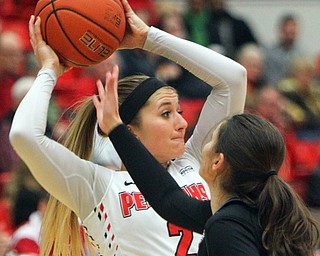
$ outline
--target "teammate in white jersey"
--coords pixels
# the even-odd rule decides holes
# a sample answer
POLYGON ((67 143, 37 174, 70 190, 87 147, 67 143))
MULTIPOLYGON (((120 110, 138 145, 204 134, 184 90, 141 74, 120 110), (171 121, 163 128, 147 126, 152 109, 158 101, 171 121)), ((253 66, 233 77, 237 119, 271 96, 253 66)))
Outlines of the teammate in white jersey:
MULTIPOLYGON (((115 171, 87 160, 91 154, 89 148, 81 153, 78 146, 85 143, 84 135, 93 137, 96 119, 81 120, 91 125, 91 133, 77 125, 79 137, 71 148, 66 139, 63 145, 47 138, 44 134, 49 100, 57 79, 67 68, 60 64, 52 49, 43 42, 40 31, 40 20, 32 17, 29 24, 32 45, 41 68, 33 86, 20 105, 15 116, 10 135, 11 143, 42 186, 53 196, 69 208, 79 217, 88 237, 99 255, 195 255, 202 236, 171 224, 162 219, 148 204, 126 171, 115 171)), ((179 64, 213 87, 212 92, 205 103, 197 125, 191 138, 184 144, 184 135, 187 124, 180 114, 178 97, 175 91, 154 78, 144 79, 123 103, 120 109, 122 119, 159 162, 166 166, 168 171, 187 194, 202 200, 208 199, 204 183, 198 173, 202 148, 210 139, 212 131, 220 121, 228 116, 243 112, 246 90, 246 71, 241 65, 209 49, 188 41, 175 37, 153 27, 148 27, 134 14, 127 2, 123 0, 129 29, 121 46, 125 48, 140 48, 168 58, 179 64)), ((53 228, 60 225, 60 229, 67 239, 54 241, 55 250, 53 255, 80 255, 79 246, 71 240, 75 230, 64 231, 59 218, 51 218, 53 228), (63 251, 62 246, 67 250, 70 246, 72 251, 63 251)), ((58 230, 50 228, 44 232, 52 237, 57 236, 58 230)), ((119 81, 119 86, 129 84, 128 80, 119 81)), ((204 219, 210 218, 211 213, 209 209, 209 213, 204 219)), ((207 200, 207 208, 210 209, 210 204, 207 200)))

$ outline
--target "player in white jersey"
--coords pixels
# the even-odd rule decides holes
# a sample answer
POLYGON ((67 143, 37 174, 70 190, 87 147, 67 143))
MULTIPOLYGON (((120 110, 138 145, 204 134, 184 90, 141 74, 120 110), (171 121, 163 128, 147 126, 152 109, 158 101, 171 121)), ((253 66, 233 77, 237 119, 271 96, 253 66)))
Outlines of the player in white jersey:
MULTIPOLYGON (((99 255, 195 255, 202 236, 168 223, 155 213, 139 191, 126 171, 115 171, 89 161, 83 160, 62 145, 44 136, 48 104, 57 79, 67 68, 58 63, 58 58, 42 40, 38 22, 32 17, 29 24, 32 45, 42 68, 39 72, 36 81, 17 110, 10 134, 11 143, 39 182, 48 192, 76 213, 85 228, 87 234, 99 255)), ((155 115, 151 122, 161 121, 163 125, 147 130, 142 134, 135 130, 143 143, 149 139, 142 136, 148 134, 156 138, 157 143, 146 145, 159 161, 167 165, 167 169, 186 193, 201 200, 208 199, 204 182, 198 174, 202 147, 210 140, 212 130, 224 118, 243 111, 246 91, 246 73, 244 68, 235 62, 209 49, 188 41, 175 37, 155 28, 146 26, 132 11, 127 2, 123 0, 130 30, 121 46, 129 48, 137 47, 168 58, 179 64, 213 87, 213 89, 204 106, 197 125, 192 136, 184 146, 183 137, 187 124, 180 114, 178 98, 175 92, 165 88, 161 82, 152 78, 145 81, 155 90, 148 93, 154 98, 149 107, 163 102, 160 116, 155 115), (176 135, 167 142, 168 134, 160 133, 169 127, 176 135), (162 145, 167 145, 166 151, 161 151, 165 156, 159 154, 162 145)), ((142 120, 146 114, 144 105, 141 101, 136 111, 143 111, 142 120)), ((132 112, 132 102, 122 115, 138 114, 132 112)), ((135 128, 128 117, 128 127, 135 128)), ((145 95, 140 91, 139 97, 145 95)), ((210 209, 209 200, 206 206, 210 209)), ((211 214, 204 218, 209 218, 211 214)))

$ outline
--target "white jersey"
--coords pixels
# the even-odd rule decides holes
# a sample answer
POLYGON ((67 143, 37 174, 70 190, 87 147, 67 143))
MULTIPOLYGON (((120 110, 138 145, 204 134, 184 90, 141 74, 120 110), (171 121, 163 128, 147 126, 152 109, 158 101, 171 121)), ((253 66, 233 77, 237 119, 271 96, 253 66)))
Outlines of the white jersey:
MULTIPOLYGON (((13 122, 10 138, 15 149, 28 166, 39 183, 51 194, 75 212, 81 220, 92 242, 95 246, 99 255, 157 255, 161 256, 180 255, 195 255, 202 236, 187 230, 172 225, 160 217, 146 201, 135 185, 127 172, 123 171, 114 171, 103 166, 111 163, 118 167, 120 162, 112 151, 112 144, 106 139, 101 139, 99 147, 95 149, 95 154, 91 161, 83 160, 61 145, 45 136, 46 117, 50 98, 56 81, 56 77, 53 71, 48 69, 42 69, 39 73, 35 83, 18 108, 13 122), (106 154, 104 150, 108 150, 110 159, 106 154), (107 148, 103 148, 103 144, 109 144, 107 148)), ((198 173, 200 165, 200 158, 203 145, 210 140, 212 131, 221 120, 226 117, 243 112, 246 90, 246 78, 244 68, 235 62, 216 53, 209 49, 185 40, 175 37, 155 28, 151 27, 144 49, 151 52, 168 58, 178 63, 214 88, 208 98, 204 106, 194 133, 186 144, 186 151, 182 156, 171 162, 168 170, 183 190, 191 196, 204 200, 208 198, 208 191, 204 182, 198 173)))

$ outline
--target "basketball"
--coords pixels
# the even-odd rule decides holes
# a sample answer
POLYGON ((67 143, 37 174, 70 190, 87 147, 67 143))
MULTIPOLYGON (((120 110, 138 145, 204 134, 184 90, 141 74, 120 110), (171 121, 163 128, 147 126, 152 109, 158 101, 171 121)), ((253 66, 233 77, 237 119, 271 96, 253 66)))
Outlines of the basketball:
POLYGON ((94 0, 90 1, 86 0, 39 0, 35 9, 35 16, 41 17, 41 32, 44 40, 57 54, 61 62, 68 66, 73 66, 82 67, 94 65, 108 58, 118 47, 124 37, 126 22, 123 7, 120 0, 94 0))

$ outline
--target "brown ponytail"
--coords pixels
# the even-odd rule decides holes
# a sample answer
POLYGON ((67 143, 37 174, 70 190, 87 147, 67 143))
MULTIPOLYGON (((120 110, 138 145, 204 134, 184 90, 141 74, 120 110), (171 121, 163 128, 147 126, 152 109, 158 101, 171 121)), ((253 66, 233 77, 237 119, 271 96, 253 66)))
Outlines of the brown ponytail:
POLYGON ((281 179, 277 174, 284 160, 285 152, 285 142, 279 130, 268 121, 258 116, 250 114, 236 115, 222 123, 218 134, 218 138, 215 147, 216 152, 223 153, 230 169, 222 178, 222 183, 223 189, 232 194, 237 194, 244 202, 253 207, 258 209, 259 215, 259 221, 262 233, 262 242, 264 247, 270 256, 283 255, 292 256, 310 256, 314 254, 314 251, 319 241, 319 231, 315 222, 306 206, 286 182, 281 179))
POLYGON ((287 183, 277 176, 272 176, 267 181, 264 188, 259 196, 257 204, 259 209, 259 216, 260 224, 263 229, 262 239, 263 245, 267 250, 271 256, 282 255, 309 256, 313 256, 315 247, 317 246, 319 239, 319 231, 317 228, 317 224, 312 217, 310 212, 302 201, 287 183))

